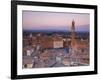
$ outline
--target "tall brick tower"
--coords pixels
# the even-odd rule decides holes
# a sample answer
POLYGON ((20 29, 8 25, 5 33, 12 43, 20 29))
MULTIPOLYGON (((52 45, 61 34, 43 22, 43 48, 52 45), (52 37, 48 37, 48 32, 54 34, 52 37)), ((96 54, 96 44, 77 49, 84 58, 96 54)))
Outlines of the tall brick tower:
POLYGON ((76 44, 75 36, 76 38, 75 29, 75 21, 73 19, 71 29, 71 48, 74 49, 75 49, 75 42, 76 44))

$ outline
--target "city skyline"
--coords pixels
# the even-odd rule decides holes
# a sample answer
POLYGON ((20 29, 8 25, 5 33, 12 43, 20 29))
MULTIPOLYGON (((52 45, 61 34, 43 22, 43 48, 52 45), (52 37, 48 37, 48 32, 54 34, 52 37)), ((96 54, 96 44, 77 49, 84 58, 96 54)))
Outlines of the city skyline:
POLYGON ((75 13, 69 13, 65 12, 67 13, 61 12, 63 13, 59 12, 54 13, 56 12, 51 12, 35 11, 23 11, 22 16, 22 22, 23 30, 46 30, 53 31, 51 30, 56 31, 58 30, 59 32, 60 30, 63 31, 69 31, 71 27, 72 20, 76 21, 75 22, 75 25, 76 31, 87 31, 89 32, 90 21, 90 17, 89 14, 75 13))

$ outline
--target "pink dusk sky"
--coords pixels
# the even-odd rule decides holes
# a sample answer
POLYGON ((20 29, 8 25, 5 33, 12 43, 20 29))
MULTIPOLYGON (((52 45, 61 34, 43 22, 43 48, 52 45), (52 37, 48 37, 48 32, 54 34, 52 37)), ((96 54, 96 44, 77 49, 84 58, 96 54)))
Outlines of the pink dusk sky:
POLYGON ((69 13, 65 12, 67 13, 55 12, 57 13, 53 12, 44 12, 28 11, 23 11, 22 16, 23 14, 22 19, 22 25, 24 30, 70 30, 71 26, 71 23, 74 18, 76 30, 81 31, 89 31, 90 19, 90 15, 85 13, 86 14, 78 13, 69 13))

